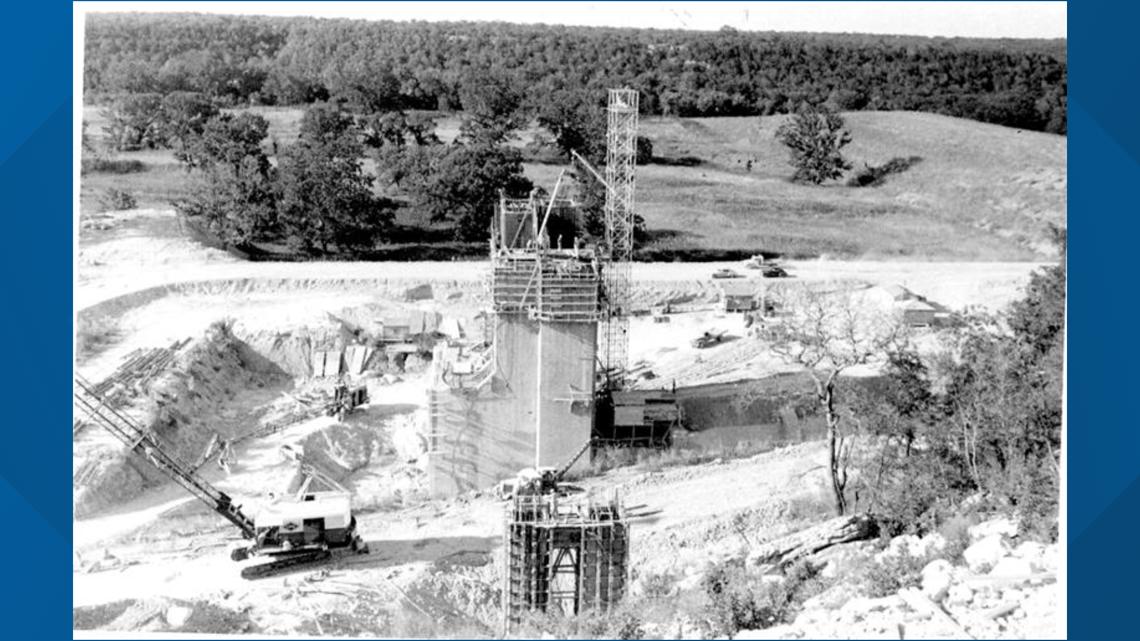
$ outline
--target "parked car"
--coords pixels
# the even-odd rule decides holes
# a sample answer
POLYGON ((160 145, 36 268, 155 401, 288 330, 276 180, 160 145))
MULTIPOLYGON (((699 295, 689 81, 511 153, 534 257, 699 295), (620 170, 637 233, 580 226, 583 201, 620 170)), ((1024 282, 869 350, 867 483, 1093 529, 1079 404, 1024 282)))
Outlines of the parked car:
POLYGON ((729 269, 720 269, 712 274, 712 278, 717 279, 723 279, 742 278, 743 276, 739 273, 733 270, 729 269))

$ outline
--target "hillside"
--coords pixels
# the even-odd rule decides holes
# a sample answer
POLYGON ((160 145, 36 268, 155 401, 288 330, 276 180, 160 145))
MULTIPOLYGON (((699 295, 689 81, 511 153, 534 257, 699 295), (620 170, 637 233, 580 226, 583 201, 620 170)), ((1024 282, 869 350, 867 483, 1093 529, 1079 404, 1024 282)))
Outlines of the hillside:
MULTIPOLYGON (((1067 143, 1065 138, 930 114, 903 112, 858 112, 844 114, 854 139, 844 153, 858 170, 865 163, 879 166, 892 158, 915 156, 923 159, 904 173, 889 177, 884 186, 856 188, 837 183, 818 187, 791 183, 786 151, 773 137, 784 117, 683 119, 645 118, 640 131, 653 141, 655 155, 669 160, 695 156, 703 162, 695 167, 655 164, 638 168, 637 208, 658 244, 665 246, 763 250, 801 256, 940 258, 958 260, 1018 260, 1051 255, 1047 224, 1065 225, 1067 143)), ((558 168, 531 165, 527 173, 538 184, 552 184, 558 168)))
MULTIPOLYGON (((815 256, 964 260, 1025 260, 1052 256, 1048 224, 1065 225, 1067 140, 1063 137, 930 114, 906 112, 856 112, 844 114, 854 139, 845 152, 857 170, 865 163, 880 165, 894 157, 918 157, 922 160, 903 173, 890 176, 883 186, 855 188, 841 182, 817 187, 791 183, 786 151, 773 137, 784 117, 644 118, 639 130, 653 141, 656 163, 638 167, 637 210, 644 218, 653 239, 649 246, 665 249, 682 248, 764 250, 799 257, 815 256), (701 161, 696 167, 671 164, 685 157, 701 161)), ((144 171, 123 174, 95 173, 84 175, 81 187, 82 210, 89 214, 99 210, 99 195, 110 187, 132 191, 141 207, 168 207, 171 200, 184 196, 197 174, 188 174, 167 150, 119 153, 119 158, 141 160, 144 171)), ((286 142, 296 139, 301 108, 253 108, 270 121, 270 140, 286 142)), ((530 163, 525 172, 536 184, 550 188, 562 166, 530 163)), ((457 135, 459 116, 451 115, 439 118, 437 132, 446 141, 457 135)), ((103 123, 100 107, 85 108, 88 133, 98 136, 103 123)), ((539 129, 531 127, 516 144, 525 144, 539 129)))

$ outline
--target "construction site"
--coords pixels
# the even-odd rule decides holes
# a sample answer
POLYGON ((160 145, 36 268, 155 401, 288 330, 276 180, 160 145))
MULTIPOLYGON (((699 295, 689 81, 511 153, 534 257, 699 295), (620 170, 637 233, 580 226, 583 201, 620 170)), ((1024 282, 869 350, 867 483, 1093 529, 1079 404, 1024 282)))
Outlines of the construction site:
MULTIPOLYGON (((827 478, 803 473, 825 465, 824 422, 802 371, 771 352, 755 329, 778 321, 780 299, 796 287, 856 294, 861 302, 896 312, 927 341, 952 311, 975 305, 996 309, 1016 297, 1034 264, 786 263, 788 279, 767 278, 756 265, 637 264, 633 260, 638 92, 617 88, 608 92, 605 166, 595 167, 579 155, 544 195, 500 199, 490 230, 486 263, 246 263, 168 236, 161 252, 147 251, 166 213, 145 212, 116 239, 80 251, 76 307, 80 337, 74 394, 75 624, 77 631, 205 632, 347 636, 534 636, 554 619, 580 620, 621 610, 634 600, 650 637, 685 638, 706 634, 685 612, 697 611, 703 568, 816 524, 829 515, 827 478), (592 240, 563 232, 582 204, 578 194, 584 180, 604 186, 604 239, 592 240), (718 286, 715 268, 757 273, 718 286)), ((852 374, 871 381, 874 370, 852 374)))

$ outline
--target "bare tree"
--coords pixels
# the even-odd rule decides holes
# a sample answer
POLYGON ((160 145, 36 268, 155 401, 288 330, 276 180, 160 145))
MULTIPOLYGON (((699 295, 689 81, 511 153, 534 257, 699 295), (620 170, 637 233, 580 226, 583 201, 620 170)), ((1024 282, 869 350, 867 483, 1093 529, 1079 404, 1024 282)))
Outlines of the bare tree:
POLYGON ((785 314, 771 322, 762 336, 769 344, 771 350, 787 363, 803 367, 812 379, 816 397, 826 417, 830 478, 837 515, 844 515, 847 509, 846 490, 848 478, 847 471, 851 453, 850 436, 841 430, 841 416, 836 406, 836 397, 840 374, 849 368, 874 363, 905 343, 905 327, 897 316, 881 311, 863 296, 849 290, 830 290, 805 286, 783 292, 781 304, 785 314))

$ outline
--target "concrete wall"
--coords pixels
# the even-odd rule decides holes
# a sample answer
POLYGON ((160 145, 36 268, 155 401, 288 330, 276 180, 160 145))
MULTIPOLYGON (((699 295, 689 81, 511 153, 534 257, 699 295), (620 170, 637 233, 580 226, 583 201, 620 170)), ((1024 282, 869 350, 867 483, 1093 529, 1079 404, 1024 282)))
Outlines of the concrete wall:
MULTIPOLYGON (((597 346, 597 325, 592 323, 562 323, 543 323, 540 335, 539 379, 541 386, 538 396, 539 425, 536 449, 539 466, 561 467, 590 439, 593 417, 593 391, 597 346)), ((579 459, 579 466, 588 461, 588 455, 579 459)))
POLYGON ((457 390, 437 382, 429 392, 429 432, 433 437, 429 459, 429 486, 432 496, 450 496, 475 489, 485 489, 527 467, 563 465, 588 440, 592 424, 592 405, 571 400, 585 399, 592 395, 596 346, 596 325, 589 323, 539 323, 518 315, 497 317, 495 331, 496 369, 494 377, 479 389, 457 390))

